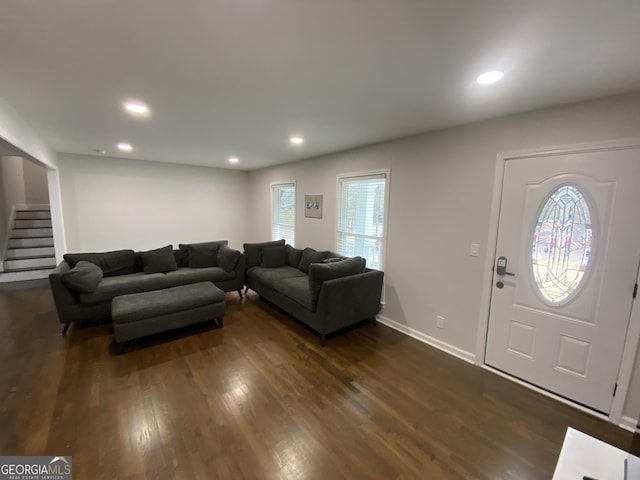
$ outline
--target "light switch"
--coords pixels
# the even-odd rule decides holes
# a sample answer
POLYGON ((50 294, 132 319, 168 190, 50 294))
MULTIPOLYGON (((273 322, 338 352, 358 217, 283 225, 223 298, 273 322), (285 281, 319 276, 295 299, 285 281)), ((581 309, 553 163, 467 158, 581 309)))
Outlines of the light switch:
POLYGON ((470 252, 470 256, 476 257, 480 257, 479 256, 480 245, 478 244, 472 243, 474 244, 471 244, 470 252))

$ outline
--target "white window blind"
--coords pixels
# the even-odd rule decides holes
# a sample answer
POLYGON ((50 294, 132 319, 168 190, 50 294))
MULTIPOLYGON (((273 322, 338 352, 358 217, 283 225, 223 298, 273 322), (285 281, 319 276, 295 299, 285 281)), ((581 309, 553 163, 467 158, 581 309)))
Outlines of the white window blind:
POLYGON ((388 173, 377 173, 369 175, 339 177, 339 206, 337 232, 337 252, 346 256, 360 256, 367 259, 367 267, 382 270, 384 269, 386 202, 388 173))
POLYGON ((287 243, 293 246, 295 241, 295 183, 284 183, 282 184, 276 184, 272 185, 272 217, 271 240, 285 239, 287 243))

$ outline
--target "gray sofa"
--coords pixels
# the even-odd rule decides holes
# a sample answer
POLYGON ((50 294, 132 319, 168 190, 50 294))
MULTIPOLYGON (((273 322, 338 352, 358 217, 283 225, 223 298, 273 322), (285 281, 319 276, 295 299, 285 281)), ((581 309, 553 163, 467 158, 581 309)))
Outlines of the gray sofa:
POLYGON ((383 281, 383 272, 366 268, 364 259, 357 257, 344 257, 329 251, 319 252, 309 248, 297 249, 285 244, 284 240, 268 242, 243 244, 246 263, 245 285, 265 299, 279 307, 320 334, 323 346, 327 335, 364 320, 375 321, 375 315, 379 312, 383 281))
POLYGON ((73 322, 110 320, 111 316, 111 305, 114 298, 121 295, 144 292, 207 281, 211 282, 224 292, 237 291, 240 295, 244 284, 245 255, 228 247, 228 240, 180 245, 175 251, 171 245, 158 249, 142 252, 127 250, 97 253, 64 254, 64 260, 48 276, 59 320, 63 325, 63 336, 73 322))

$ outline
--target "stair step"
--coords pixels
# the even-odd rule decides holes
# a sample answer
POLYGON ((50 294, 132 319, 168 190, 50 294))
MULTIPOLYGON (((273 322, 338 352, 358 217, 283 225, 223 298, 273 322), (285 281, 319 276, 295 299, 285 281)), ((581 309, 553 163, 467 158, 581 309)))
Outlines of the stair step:
POLYGON ((21 269, 14 271, 4 272, 0 272, 0 283, 23 281, 39 279, 46 279, 50 273, 51 273, 52 269, 21 269))
POLYGON ((12 248, 8 249, 7 254, 7 260, 12 259, 17 259, 37 257, 44 256, 54 256, 55 252, 54 247, 52 246, 30 247, 24 247, 12 248))
POLYGON ((9 259, 4 261, 4 265, 5 271, 12 271, 18 269, 34 269, 55 268, 55 257, 37 257, 39 258, 15 259, 9 259))
POLYGON ((50 219, 15 219, 14 222, 13 229, 36 228, 52 228, 52 223, 50 219))
POLYGON ((50 237, 53 235, 52 228, 14 228, 11 233, 11 238, 23 238, 46 237, 50 237))
POLYGON ((17 210, 15 214, 15 220, 24 219, 50 219, 51 215, 50 210, 17 210))
POLYGON ((8 247, 11 249, 16 248, 47 247, 53 247, 53 238, 50 236, 45 236, 43 237, 39 237, 23 238, 25 237, 17 238, 10 238, 8 247))

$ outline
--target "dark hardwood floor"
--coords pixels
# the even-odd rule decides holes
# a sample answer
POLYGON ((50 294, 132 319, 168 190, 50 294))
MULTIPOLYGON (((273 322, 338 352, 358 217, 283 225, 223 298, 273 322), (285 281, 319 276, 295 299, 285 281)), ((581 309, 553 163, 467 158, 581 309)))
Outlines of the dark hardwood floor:
POLYGON ((73 455, 74 479, 272 479, 390 479, 397 478, 454 479, 551 479, 566 428, 571 426, 636 454, 640 451, 638 436, 443 353, 384 326, 368 324, 330 339, 322 349, 318 336, 254 295, 240 302, 236 293, 229 294, 223 330, 213 322, 131 343, 118 357, 109 324, 74 327, 62 338, 47 281, 0 286, 0 385, 3 393, 0 409, 0 455, 73 455))

